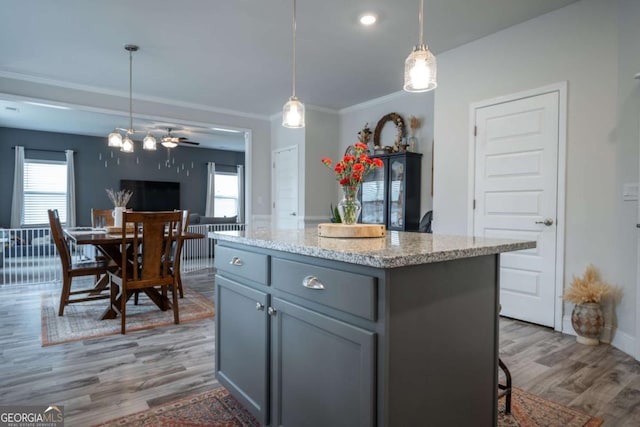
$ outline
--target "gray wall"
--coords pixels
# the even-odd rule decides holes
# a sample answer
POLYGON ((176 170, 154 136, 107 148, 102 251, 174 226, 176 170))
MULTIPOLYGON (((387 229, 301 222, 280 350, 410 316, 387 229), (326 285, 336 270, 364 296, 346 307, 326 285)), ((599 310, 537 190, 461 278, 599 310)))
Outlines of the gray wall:
POLYGON ((106 188, 119 189, 120 179, 180 182, 180 208, 204 214, 206 194, 206 163, 210 161, 216 162, 216 170, 236 171, 235 164, 244 164, 244 153, 181 146, 172 151, 171 155, 175 160, 170 168, 166 168, 167 153, 166 149, 160 148, 154 152, 143 151, 138 144, 137 151, 129 155, 106 147, 106 138, 6 128, 0 128, 0 209, 0 226, 9 228, 13 180, 15 151, 11 148, 18 145, 25 146, 25 158, 56 160, 65 161, 64 150, 71 149, 75 152, 77 225, 90 225, 90 208, 110 208, 111 204, 105 192, 106 188), (40 150, 52 150, 60 152, 38 151, 40 150))

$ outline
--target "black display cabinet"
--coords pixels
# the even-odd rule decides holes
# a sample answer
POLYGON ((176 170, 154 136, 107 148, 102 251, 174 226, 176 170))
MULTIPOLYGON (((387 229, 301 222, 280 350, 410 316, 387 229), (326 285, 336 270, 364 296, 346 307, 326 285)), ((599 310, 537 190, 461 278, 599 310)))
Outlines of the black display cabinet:
POLYGON ((385 154, 370 156, 374 158, 380 158, 383 162, 383 167, 373 170, 365 177, 360 194, 362 207, 361 216, 361 222, 368 224, 384 224, 388 230, 417 231, 419 226, 420 216, 421 166, 422 154, 411 152, 385 154))

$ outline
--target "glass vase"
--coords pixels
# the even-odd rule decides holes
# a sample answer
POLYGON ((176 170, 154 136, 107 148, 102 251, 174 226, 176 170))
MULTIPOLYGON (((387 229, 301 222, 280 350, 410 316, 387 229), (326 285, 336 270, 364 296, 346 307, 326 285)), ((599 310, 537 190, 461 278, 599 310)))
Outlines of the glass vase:
POLYGON ((339 202, 337 206, 341 221, 344 224, 351 225, 357 223, 361 210, 361 204, 358 195, 361 186, 343 186, 343 197, 339 202))

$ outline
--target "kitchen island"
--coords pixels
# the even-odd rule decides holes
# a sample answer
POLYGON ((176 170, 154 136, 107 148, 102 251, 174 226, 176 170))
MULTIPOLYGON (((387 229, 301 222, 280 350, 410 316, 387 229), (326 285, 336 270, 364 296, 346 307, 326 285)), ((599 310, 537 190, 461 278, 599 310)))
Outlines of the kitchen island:
POLYGON ((384 238, 344 239, 318 237, 316 228, 297 230, 264 229, 215 233, 216 299, 216 377, 265 426, 496 426, 497 416, 499 253, 534 248, 536 242, 530 242, 388 231, 384 238))

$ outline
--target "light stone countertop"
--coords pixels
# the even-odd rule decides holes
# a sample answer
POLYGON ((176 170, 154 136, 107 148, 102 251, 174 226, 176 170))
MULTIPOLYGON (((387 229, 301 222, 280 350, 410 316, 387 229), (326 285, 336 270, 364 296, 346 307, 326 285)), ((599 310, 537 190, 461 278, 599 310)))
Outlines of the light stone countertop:
POLYGON ((238 243, 259 248, 263 248, 379 268, 391 268, 430 263, 535 248, 537 242, 505 239, 490 239, 468 236, 458 236, 409 232, 387 231, 387 236, 380 238, 336 238, 318 237, 317 226, 303 229, 249 229, 245 231, 218 231, 211 233, 212 237, 218 240, 238 243))

